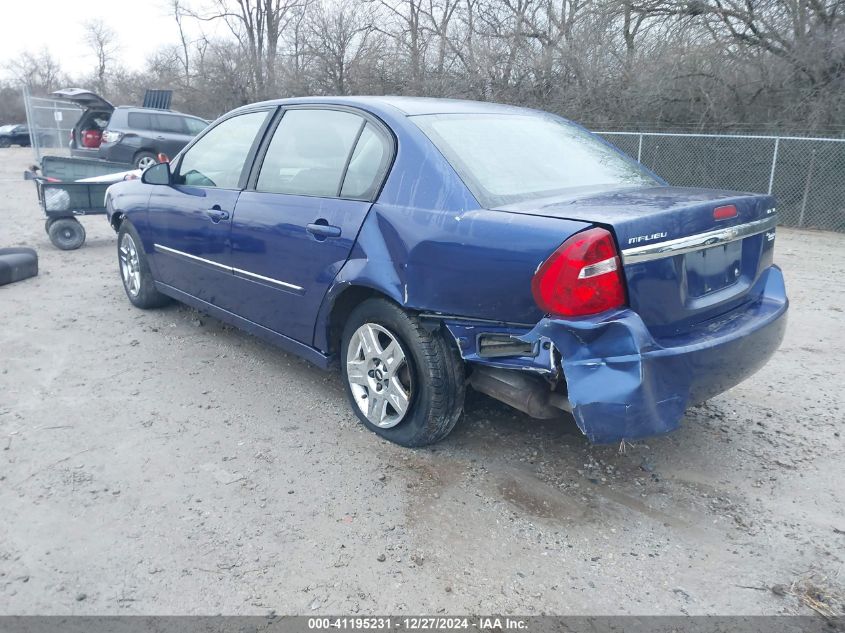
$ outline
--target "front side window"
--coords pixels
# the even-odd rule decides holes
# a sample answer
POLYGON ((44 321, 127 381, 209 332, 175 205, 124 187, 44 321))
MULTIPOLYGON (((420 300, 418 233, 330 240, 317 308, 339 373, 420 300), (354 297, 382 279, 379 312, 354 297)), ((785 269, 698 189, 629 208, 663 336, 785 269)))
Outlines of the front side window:
POLYGON ((183 118, 188 134, 192 135, 196 135, 203 131, 208 125, 206 121, 199 119, 188 117, 183 118))
POLYGON ((178 116, 163 114, 155 114, 153 117, 153 129, 164 132, 171 133, 184 134, 186 130, 183 122, 183 118, 178 116))
POLYGON ((335 197, 339 194, 341 180, 349 157, 365 122, 360 116, 347 112, 319 109, 292 109, 285 113, 276 130, 267 150, 256 185, 257 190, 263 192, 325 197, 335 197))
POLYGON ((657 182, 637 165, 612 148, 578 127, 550 115, 534 114, 444 114, 416 116, 411 118, 434 143, 482 205, 493 207, 561 194, 573 189, 588 187, 630 187, 653 185, 657 182))
POLYGON ((210 130, 186 151, 179 164, 177 182, 188 185, 232 189, 239 188, 244 167, 257 134, 269 115, 266 111, 238 115, 225 120, 210 130))

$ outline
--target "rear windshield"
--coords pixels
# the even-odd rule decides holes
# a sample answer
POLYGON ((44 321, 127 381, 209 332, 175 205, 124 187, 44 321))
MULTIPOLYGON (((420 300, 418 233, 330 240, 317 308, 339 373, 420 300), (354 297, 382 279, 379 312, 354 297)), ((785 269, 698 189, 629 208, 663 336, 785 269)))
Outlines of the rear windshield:
POLYGON ((634 162, 581 128, 551 115, 535 114, 438 114, 411 117, 440 150, 482 205, 493 207, 561 194, 573 189, 589 187, 630 187, 655 185, 656 181, 634 162))

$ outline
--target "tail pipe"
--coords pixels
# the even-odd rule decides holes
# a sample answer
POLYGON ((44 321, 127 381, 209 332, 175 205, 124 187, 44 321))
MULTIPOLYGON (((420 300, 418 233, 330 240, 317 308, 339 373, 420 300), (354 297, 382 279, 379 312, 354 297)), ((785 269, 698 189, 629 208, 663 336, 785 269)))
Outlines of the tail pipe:
POLYGON ((469 379, 469 383, 474 389, 498 400, 534 418, 543 419, 559 418, 563 410, 571 413, 572 408, 566 396, 558 392, 552 391, 548 383, 538 377, 525 372, 475 365, 469 379))

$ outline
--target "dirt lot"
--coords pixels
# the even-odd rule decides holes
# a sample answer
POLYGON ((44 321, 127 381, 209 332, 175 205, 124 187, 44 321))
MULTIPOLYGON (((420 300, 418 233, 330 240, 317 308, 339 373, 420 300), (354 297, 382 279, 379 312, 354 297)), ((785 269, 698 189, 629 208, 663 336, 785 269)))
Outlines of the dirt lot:
POLYGON ((35 614, 237 614, 296 613, 741 614, 812 613, 799 598, 812 582, 835 593, 845 584, 845 478, 843 430, 845 235, 780 229, 776 258, 786 273, 792 304, 787 340, 770 364, 754 378, 688 414, 680 432, 619 449, 589 446, 571 422, 536 422, 478 394, 469 396, 466 415, 449 439, 432 449, 408 450, 386 443, 359 426, 344 400, 340 379, 183 306, 145 312, 130 307, 117 276, 115 237, 101 216, 85 219, 89 242, 77 252, 60 252, 48 242, 32 184, 20 180, 30 150, 0 150, 0 246, 29 245, 40 251, 40 277, 0 288, 0 613, 35 614))

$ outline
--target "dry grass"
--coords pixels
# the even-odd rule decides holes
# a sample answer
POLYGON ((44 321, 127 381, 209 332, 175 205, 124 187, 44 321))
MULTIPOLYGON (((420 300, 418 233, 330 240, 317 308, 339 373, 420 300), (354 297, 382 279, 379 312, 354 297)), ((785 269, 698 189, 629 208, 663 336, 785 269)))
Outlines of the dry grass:
POLYGON ((832 619, 845 617, 845 592, 834 584, 828 577, 815 572, 810 572, 788 585, 777 585, 771 588, 775 593, 793 596, 806 606, 827 619, 832 619))

